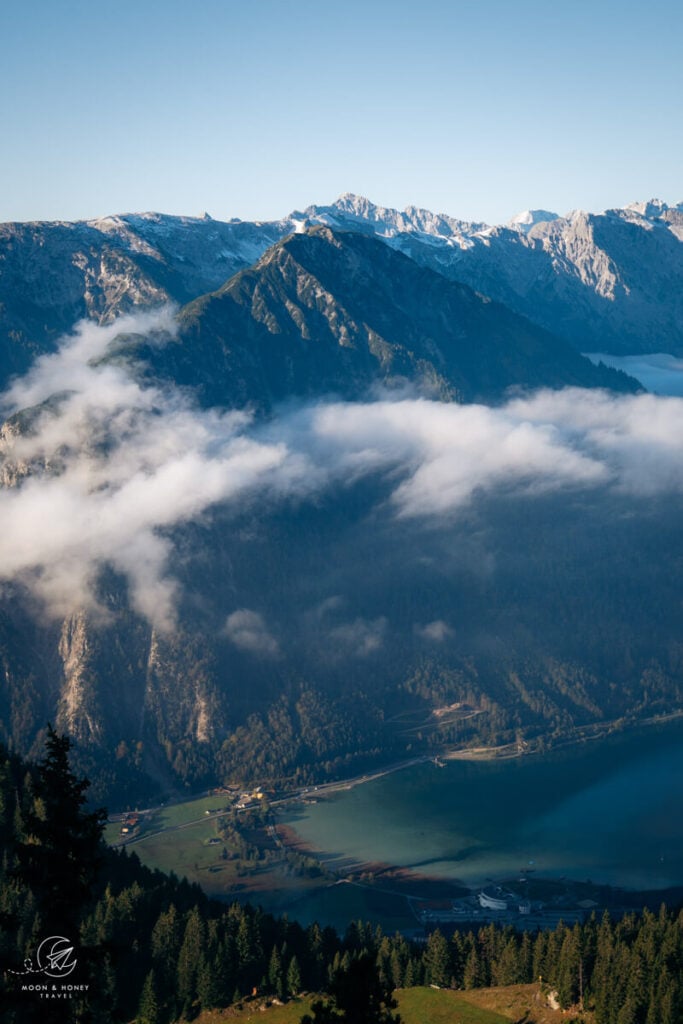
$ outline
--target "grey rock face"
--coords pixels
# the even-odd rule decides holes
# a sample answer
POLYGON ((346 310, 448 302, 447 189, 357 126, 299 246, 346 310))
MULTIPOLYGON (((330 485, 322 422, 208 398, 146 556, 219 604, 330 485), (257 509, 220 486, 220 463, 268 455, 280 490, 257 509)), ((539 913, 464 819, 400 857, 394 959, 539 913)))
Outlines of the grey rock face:
POLYGON ((91 222, 0 224, 0 382, 4 382, 14 373, 23 373, 36 355, 54 348, 57 338, 86 316, 102 324, 125 312, 170 301, 181 304, 215 288, 239 270, 255 262, 270 245, 288 231, 285 222, 270 224, 223 223, 209 220, 148 214, 102 218, 91 222))
POLYGON ((470 289, 410 260, 375 237, 318 226, 288 238, 269 249, 256 266, 235 276, 222 288, 182 309, 178 342, 160 350, 149 349, 143 353, 158 375, 197 388, 204 404, 238 406, 250 403, 263 410, 284 399, 334 393, 356 400, 377 382, 392 387, 408 382, 430 396, 455 401, 496 401, 511 387, 596 386, 628 391, 638 389, 635 381, 590 363, 568 344, 470 289))
POLYGON ((329 206, 312 206, 279 221, 255 223, 150 214, 113 216, 87 222, 0 224, 0 381, 25 370, 37 353, 52 349, 58 337, 85 316, 102 323, 125 311, 171 301, 182 304, 216 289, 238 271, 254 264, 279 238, 317 224, 374 235, 422 265, 469 286, 567 339, 579 350, 622 354, 651 351, 683 352, 683 210, 655 200, 596 215, 578 211, 561 218, 546 211, 528 211, 505 228, 467 222, 414 207, 401 211, 380 207, 363 198, 347 194, 329 206))
POLYGON ((500 227, 472 224, 410 208, 403 213, 378 208, 359 200, 344 197, 331 207, 311 207, 307 212, 309 218, 342 226, 343 222, 363 223, 388 244, 399 249, 419 263, 476 289, 570 341, 580 351, 598 350, 618 354, 663 351, 683 353, 683 211, 656 200, 598 214, 575 211, 561 218, 546 211, 529 211, 529 223, 500 227))

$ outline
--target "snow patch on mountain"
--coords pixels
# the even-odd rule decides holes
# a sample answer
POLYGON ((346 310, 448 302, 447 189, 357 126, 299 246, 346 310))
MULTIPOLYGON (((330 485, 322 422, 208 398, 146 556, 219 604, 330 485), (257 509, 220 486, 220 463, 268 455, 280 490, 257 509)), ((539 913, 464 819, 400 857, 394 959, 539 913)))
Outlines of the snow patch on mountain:
POLYGON ((657 198, 646 201, 636 202, 627 205, 624 209, 627 211, 632 211, 649 220, 660 217, 669 210, 668 204, 657 198))
POLYGON ((219 288, 235 273, 255 264, 270 247, 287 235, 318 226, 373 235, 418 263, 500 302, 543 327, 561 333, 579 349, 610 350, 621 354, 665 349, 683 354, 683 203, 672 205, 655 198, 597 213, 575 210, 562 216, 544 209, 527 209, 503 226, 462 220, 413 205, 401 210, 380 206, 357 194, 345 193, 329 205, 314 205, 276 221, 228 221, 146 212, 99 217, 88 221, 0 225, 0 302, 5 316, 0 333, 0 352, 6 375, 26 369, 36 345, 50 347, 59 331, 66 331, 84 314, 101 323, 122 312, 170 300, 182 304, 219 288), (43 310, 57 310, 56 319, 43 310))
MULTIPOLYGON (((330 206, 310 206, 301 214, 297 212, 291 215, 290 219, 305 216, 311 223, 322 224, 331 227, 370 231, 393 244, 392 240, 405 236, 431 244, 437 243, 461 249, 470 247, 472 236, 489 229, 485 223, 472 223, 410 205, 403 211, 376 205, 366 198, 350 193, 344 193, 330 206)), ((405 249, 407 242, 405 238, 403 242, 397 242, 393 247, 405 249)))
POLYGON ((537 224, 542 223, 548 223, 559 219, 559 215, 554 212, 541 209, 532 210, 528 209, 519 213, 508 221, 507 227, 526 233, 537 224))

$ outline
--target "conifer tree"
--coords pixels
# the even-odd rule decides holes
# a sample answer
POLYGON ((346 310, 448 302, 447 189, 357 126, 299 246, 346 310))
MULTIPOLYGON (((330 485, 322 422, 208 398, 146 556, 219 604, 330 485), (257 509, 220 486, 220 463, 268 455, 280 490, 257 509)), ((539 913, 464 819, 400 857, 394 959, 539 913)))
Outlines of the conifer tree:
POLYGON ((425 966, 427 973, 427 979, 429 983, 445 987, 449 985, 452 971, 449 944, 440 930, 436 929, 429 937, 424 957, 425 966))
POLYGON ((307 1014, 301 1019, 301 1024, 370 1024, 400 1024, 400 1017, 392 1012, 397 1004, 392 996, 391 989, 381 983, 374 958, 368 953, 363 953, 351 959, 348 968, 341 968, 335 975, 329 987, 330 998, 327 1002, 319 1001, 313 1004, 313 1017, 307 1014))
POLYGON ((197 978, 204 941, 204 924, 196 905, 188 914, 183 941, 178 958, 177 979, 177 988, 179 1000, 185 1015, 190 1018, 194 1002, 197 997, 197 978))
POLYGON ((520 954, 515 936, 510 936, 494 966, 492 979, 496 985, 506 986, 518 983, 522 980, 522 976, 520 968, 520 954))
POLYGON ((71 743, 68 737, 59 735, 48 725, 46 752, 33 782, 34 797, 23 822, 23 837, 17 846, 17 879, 33 893, 45 934, 77 934, 83 910, 90 898, 92 885, 102 854, 102 834, 107 815, 103 808, 89 813, 84 808, 89 781, 77 778, 70 768, 68 757, 71 743))
POLYGON ((268 969, 268 985, 278 998, 282 999, 284 995, 284 983, 283 968, 281 958, 277 946, 273 946, 268 969))
POLYGON ((168 909, 160 914, 153 928, 151 936, 151 952, 161 1003, 171 1018, 175 1017, 178 1009, 175 996, 177 983, 177 966, 181 943, 180 926, 175 905, 171 904, 168 909))
POLYGON ((394 988, 400 988, 404 982, 404 964, 402 954, 403 950, 399 948, 394 944, 391 954, 390 963, 390 971, 391 981, 394 988))
POLYGON ((206 955, 202 954, 197 969, 197 996, 199 1004, 203 1010, 212 1009, 220 1004, 220 985, 216 975, 215 965, 211 963, 206 955))
POLYGON ((557 988, 560 1005, 565 1009, 579 1001, 581 980, 581 958, 580 937, 577 929, 566 932, 564 938, 553 973, 554 980, 557 988))
POLYGON ((301 974, 299 964, 295 954, 290 960, 287 973, 287 990, 289 995, 293 997, 297 995, 301 990, 301 974))
POLYGON ((136 1024, 159 1024, 160 1020, 159 1010, 156 993, 156 989, 154 977, 154 972, 150 971, 147 975, 145 981, 142 991, 136 1020, 136 1024))
POLYGON ((483 970, 481 960, 475 943, 473 945, 466 959, 463 972, 463 983, 465 989, 472 989, 482 986, 482 974, 483 970))

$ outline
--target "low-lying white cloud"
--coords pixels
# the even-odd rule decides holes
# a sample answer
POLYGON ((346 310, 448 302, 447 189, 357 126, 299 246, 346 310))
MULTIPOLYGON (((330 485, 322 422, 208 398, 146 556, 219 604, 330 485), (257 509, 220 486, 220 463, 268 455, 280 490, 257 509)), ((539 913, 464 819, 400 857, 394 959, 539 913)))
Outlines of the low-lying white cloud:
POLYGON ((454 635, 453 629, 443 620, 439 619, 423 625, 416 624, 414 628, 416 635, 425 640, 437 643, 442 643, 454 635))
MULTIPOLYGON (((124 318, 106 328, 82 323, 54 355, 45 356, 1 398, 5 416, 27 410, 20 430, 7 424, 0 439, 1 473, 8 485, 0 488, 0 579, 23 581, 54 616, 66 614, 81 606, 96 607, 95 580, 105 564, 127 577, 132 607, 162 628, 172 625, 178 585, 169 574, 173 527, 199 517, 214 504, 237 502, 256 493, 272 502, 292 494, 303 500, 333 484, 346 483, 370 474, 384 473, 392 492, 385 516, 426 517, 447 522, 478 492, 503 488, 528 495, 570 487, 597 488, 645 496, 683 490, 683 399, 650 395, 624 396, 578 389, 539 392, 498 407, 464 406, 407 398, 359 403, 317 402, 283 410, 266 424, 257 424, 243 411, 199 410, 182 390, 144 383, 120 350, 122 333, 144 334, 161 344, 174 332, 172 311, 124 318)), ((332 641, 363 656, 382 645, 385 622, 358 620, 332 627, 332 641)), ((225 628, 232 642, 248 650, 250 642, 273 654, 275 640, 256 612, 240 608, 225 628)), ((432 640, 447 636, 432 622, 432 640)))
POLYGON ((314 437, 328 441, 341 462, 353 476, 394 462, 405 465, 409 472, 393 493, 393 502, 401 516, 431 515, 449 512, 469 500, 475 490, 509 482, 537 489, 550 489, 570 483, 593 484, 603 482, 608 474, 603 463, 569 444, 552 422, 531 424, 526 418, 511 415, 507 408, 493 408, 477 405, 460 406, 422 400, 406 400, 398 402, 380 401, 371 405, 331 406, 317 410, 312 423, 314 437))
POLYGON ((262 615, 252 610, 244 608, 235 611, 228 616, 224 631, 231 643, 239 649, 263 657, 276 657, 279 653, 279 645, 276 639, 269 631, 262 615))
POLYGON ((332 654, 340 652, 362 658, 366 657, 376 652, 382 647, 388 623, 387 617, 381 616, 375 619, 370 620, 360 617, 352 621, 342 623, 330 629, 327 635, 326 640, 332 654))
POLYGON ((528 398, 511 402, 507 408, 512 416, 525 420, 533 430, 542 429, 550 420, 561 438, 564 449, 571 446, 582 451, 596 463, 604 468, 605 479, 622 492, 643 496, 683 491, 683 399, 646 394, 616 397, 604 391, 566 389, 559 392, 544 391, 528 398))
POLYGON ((17 485, 0 489, 0 577, 26 582, 53 615, 67 614, 77 606, 95 606, 94 582, 101 565, 108 564, 127 577, 133 607, 162 629, 172 624, 177 584, 166 573, 172 544, 166 532, 175 525, 195 518, 212 505, 244 493, 288 461, 284 445, 258 443, 244 434, 249 418, 242 413, 198 412, 183 394, 139 383, 130 365, 101 362, 120 331, 143 333, 166 331, 172 325, 167 312, 155 316, 125 317, 117 329, 84 323, 57 353, 39 359, 26 378, 15 383, 3 400, 6 415, 32 406, 28 428, 18 435, 6 427, 4 443, 4 476, 17 485))

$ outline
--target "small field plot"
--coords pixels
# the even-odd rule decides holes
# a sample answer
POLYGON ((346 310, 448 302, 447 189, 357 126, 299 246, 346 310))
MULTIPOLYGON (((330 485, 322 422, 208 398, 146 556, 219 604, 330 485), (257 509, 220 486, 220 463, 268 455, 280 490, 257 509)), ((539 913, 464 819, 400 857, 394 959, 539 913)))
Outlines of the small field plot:
POLYGON ((210 820, 212 813, 224 810, 228 805, 228 798, 224 795, 211 795, 182 803, 170 805, 159 810, 154 817, 153 821, 157 827, 166 828, 197 820, 203 816, 210 820))
POLYGON ((128 815, 128 819, 108 824, 105 830, 105 840, 110 844, 117 844, 123 841, 130 842, 162 830, 205 819, 210 820, 215 817, 228 806, 229 798, 224 794, 197 798, 157 809, 151 812, 139 814, 135 811, 128 815), (134 823, 130 828, 130 832, 125 836, 121 834, 122 827, 129 826, 131 817, 134 823))
POLYGON ((465 1000, 460 993, 423 987, 397 990, 395 995, 402 1024, 509 1024, 513 1017, 476 1006, 465 1000))
POLYGON ((210 840, 216 838, 216 830, 213 821, 207 820, 180 830, 151 836, 136 843, 131 847, 137 854, 142 862, 150 868, 157 868, 167 873, 172 871, 181 877, 185 876, 191 881, 205 884, 208 879, 226 872, 229 862, 221 860, 222 844, 210 844, 210 840))

